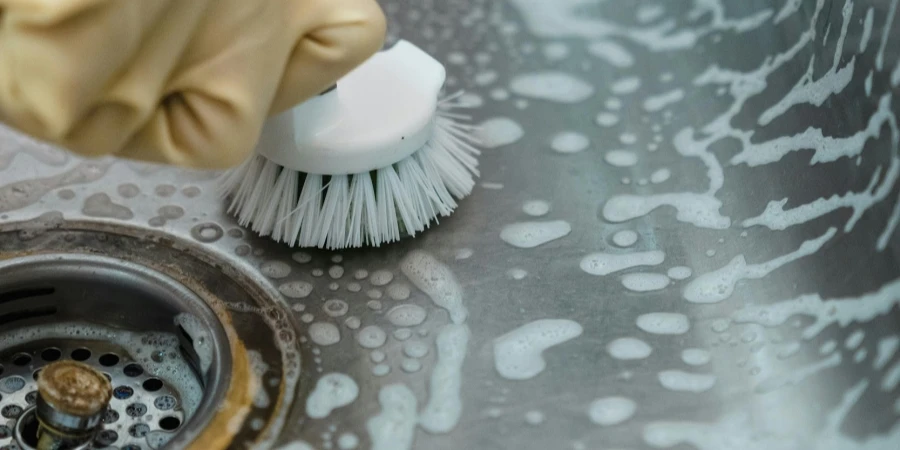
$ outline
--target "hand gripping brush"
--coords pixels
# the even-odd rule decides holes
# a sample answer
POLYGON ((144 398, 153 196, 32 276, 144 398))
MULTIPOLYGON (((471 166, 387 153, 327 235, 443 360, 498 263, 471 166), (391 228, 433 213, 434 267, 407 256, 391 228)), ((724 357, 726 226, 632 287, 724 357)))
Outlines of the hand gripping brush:
POLYGON ((413 236, 429 227, 432 220, 451 214, 457 206, 456 200, 471 194, 477 174, 477 143, 472 134, 474 127, 457 122, 469 118, 452 111, 464 107, 456 95, 437 101, 447 75, 443 65, 409 42, 400 41, 391 48, 375 55, 339 81, 335 88, 268 120, 265 125, 253 156, 241 166, 226 173, 222 180, 222 192, 231 199, 228 212, 236 216, 240 224, 260 234, 292 246, 338 249, 351 247, 374 246, 399 240, 403 234, 413 236))

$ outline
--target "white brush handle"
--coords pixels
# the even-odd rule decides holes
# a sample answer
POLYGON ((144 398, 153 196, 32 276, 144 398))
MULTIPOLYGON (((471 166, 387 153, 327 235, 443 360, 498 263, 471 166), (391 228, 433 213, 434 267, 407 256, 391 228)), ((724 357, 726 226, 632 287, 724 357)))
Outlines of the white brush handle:
POLYGON ((338 175, 366 172, 388 166, 404 159, 423 147, 431 137, 438 96, 446 78, 445 66, 408 41, 400 41, 390 49, 377 54, 337 82, 337 88, 269 119, 265 125, 257 145, 256 151, 275 163, 292 170, 313 174, 338 175))

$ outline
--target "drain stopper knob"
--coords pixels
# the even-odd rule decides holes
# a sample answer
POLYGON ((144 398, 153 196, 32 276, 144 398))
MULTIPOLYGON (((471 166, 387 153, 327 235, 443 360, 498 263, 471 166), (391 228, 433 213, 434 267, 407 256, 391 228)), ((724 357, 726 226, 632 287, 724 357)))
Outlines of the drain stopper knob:
POLYGON ((41 371, 37 381, 38 387, 38 396, 36 404, 36 414, 40 424, 38 450, 72 448, 91 440, 101 422, 112 395, 111 384, 104 374, 85 364, 73 361, 60 361, 48 365, 41 371))

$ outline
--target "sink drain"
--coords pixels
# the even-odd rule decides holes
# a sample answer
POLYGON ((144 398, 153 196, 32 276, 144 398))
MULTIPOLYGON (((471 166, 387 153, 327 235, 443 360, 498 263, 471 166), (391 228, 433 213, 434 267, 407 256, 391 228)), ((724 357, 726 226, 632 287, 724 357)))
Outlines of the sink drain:
POLYGON ((0 394, 0 416, 7 422, 0 430, 0 449, 34 448, 36 441, 15 432, 26 409, 34 405, 37 398, 36 381, 46 364, 68 360, 82 362, 103 373, 113 385, 113 395, 93 444, 94 448, 117 447, 123 450, 162 449, 183 427, 191 427, 193 416, 209 417, 225 392, 220 374, 228 372, 231 364, 226 336, 217 318, 201 299, 169 278, 140 266, 108 258, 83 255, 59 255, 21 258, 3 266, 0 278, 0 394))
POLYGON ((301 369, 296 339, 287 314, 266 289, 199 249, 164 236, 126 228, 113 232, 101 224, 67 224, 77 228, 30 227, 27 223, 0 228, 0 450, 28 450, 36 448, 37 412, 37 382, 44 367, 60 361, 79 361, 104 374, 112 386, 112 397, 96 433, 84 448, 114 448, 118 450, 256 448, 271 445, 284 423, 301 369))

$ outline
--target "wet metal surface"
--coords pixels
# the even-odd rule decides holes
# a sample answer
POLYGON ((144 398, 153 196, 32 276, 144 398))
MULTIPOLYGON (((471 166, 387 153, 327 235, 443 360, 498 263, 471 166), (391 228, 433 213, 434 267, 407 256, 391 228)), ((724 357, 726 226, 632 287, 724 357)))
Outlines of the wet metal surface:
MULTIPOLYGON (((897 306, 900 301, 900 199, 897 113, 900 89, 899 0, 617 1, 558 0, 385 1, 393 36, 413 41, 448 64, 449 90, 465 89, 485 143, 480 186, 453 216, 422 236, 383 248, 335 253, 290 249, 242 231, 224 212, 213 174, 108 160, 85 162, 4 130, 0 136, 0 222, 9 226, 58 210, 57 228, 84 221, 166 234, 174 242, 198 245, 221 265, 251 278, 284 305, 299 336, 303 368, 293 406, 270 430, 287 449, 305 448, 477 449, 889 449, 900 448, 900 335, 897 306)), ((234 314, 250 318, 266 312, 250 308, 234 314)), ((2 239, 29 239, 27 227, 19 235, 1 234, 2 239)))

